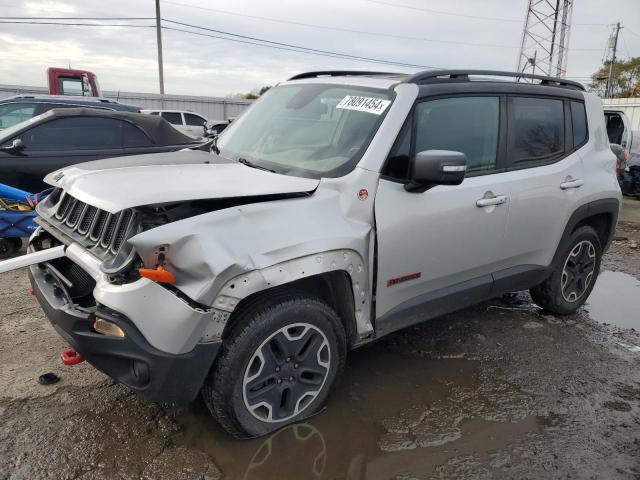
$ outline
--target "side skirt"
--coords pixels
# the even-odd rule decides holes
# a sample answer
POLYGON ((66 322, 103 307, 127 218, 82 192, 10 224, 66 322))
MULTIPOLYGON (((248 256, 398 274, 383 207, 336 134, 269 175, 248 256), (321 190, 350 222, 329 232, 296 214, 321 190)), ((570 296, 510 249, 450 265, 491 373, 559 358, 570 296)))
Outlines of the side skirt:
POLYGON ((551 272, 550 268, 533 265, 523 265, 503 270, 424 294, 406 301, 375 320, 375 331, 378 338, 392 332, 456 311, 501 295, 505 293, 523 290, 539 284, 547 278, 551 272))

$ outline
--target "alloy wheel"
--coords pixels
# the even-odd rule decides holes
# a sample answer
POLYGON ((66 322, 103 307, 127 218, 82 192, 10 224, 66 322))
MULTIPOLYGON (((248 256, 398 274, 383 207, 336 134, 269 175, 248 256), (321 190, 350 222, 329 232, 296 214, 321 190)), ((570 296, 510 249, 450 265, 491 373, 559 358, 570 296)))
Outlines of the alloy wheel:
POLYGON ((592 280, 596 265, 596 251, 594 246, 589 240, 583 240, 574 246, 567 258, 564 265, 561 281, 561 287, 563 298, 568 302, 574 302, 581 298, 587 290, 592 280))
POLYGON ((294 323, 281 328, 272 334, 256 349, 246 367, 243 382, 243 398, 248 411, 255 417, 264 422, 282 422, 294 417, 306 409, 321 391, 329 373, 331 353, 329 343, 324 333, 317 327, 308 323, 294 323))

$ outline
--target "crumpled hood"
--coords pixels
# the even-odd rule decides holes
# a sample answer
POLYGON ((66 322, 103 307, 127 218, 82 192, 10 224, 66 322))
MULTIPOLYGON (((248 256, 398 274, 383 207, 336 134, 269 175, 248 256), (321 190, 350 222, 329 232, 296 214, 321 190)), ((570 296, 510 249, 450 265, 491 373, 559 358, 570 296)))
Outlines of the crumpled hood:
POLYGON ((61 188, 74 197, 88 204, 113 213, 129 207, 203 199, 213 199, 311 192, 317 188, 319 180, 277 174, 243 165, 203 151, 180 151, 169 153, 119 157, 74 165, 48 174, 44 180, 49 184, 61 188))

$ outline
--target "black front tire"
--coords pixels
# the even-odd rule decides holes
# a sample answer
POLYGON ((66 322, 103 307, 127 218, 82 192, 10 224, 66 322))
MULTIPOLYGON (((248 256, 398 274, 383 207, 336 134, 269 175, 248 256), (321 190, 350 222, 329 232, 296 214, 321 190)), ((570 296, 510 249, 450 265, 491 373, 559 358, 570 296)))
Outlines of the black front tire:
POLYGON ((584 226, 575 230, 566 242, 559 247, 559 253, 553 265, 553 272, 544 282, 530 289, 530 293, 534 302, 545 310, 558 315, 567 315, 575 312, 586 301, 594 286, 599 273, 602 254, 602 248, 600 240, 594 229, 589 226, 584 226))
POLYGON ((240 306, 230 332, 223 341, 223 345, 202 391, 203 398, 210 411, 223 428, 237 438, 257 437, 270 433, 286 425, 308 418, 323 406, 333 385, 344 368, 347 346, 345 331, 337 313, 323 301, 302 293, 287 291, 269 295, 263 295, 240 306))

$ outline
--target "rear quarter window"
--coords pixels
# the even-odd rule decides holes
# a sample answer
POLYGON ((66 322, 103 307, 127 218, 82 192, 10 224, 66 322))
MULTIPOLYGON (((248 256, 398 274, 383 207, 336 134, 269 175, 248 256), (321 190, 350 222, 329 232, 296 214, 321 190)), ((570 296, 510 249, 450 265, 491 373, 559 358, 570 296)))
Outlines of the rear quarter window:
POLYGON ((587 123, 585 107, 583 103, 574 101, 571 101, 571 113, 573 136, 573 146, 576 147, 582 144, 587 139, 587 123))

